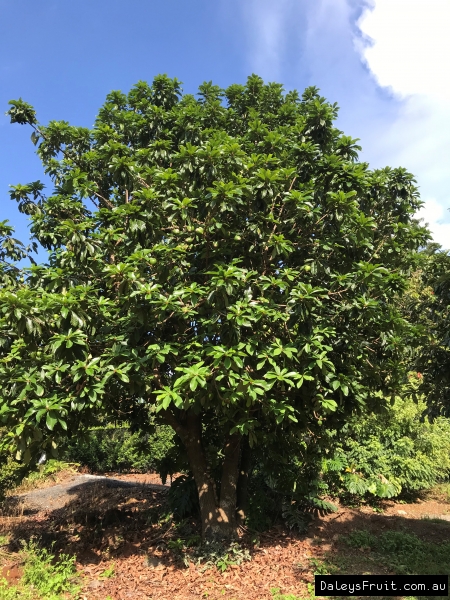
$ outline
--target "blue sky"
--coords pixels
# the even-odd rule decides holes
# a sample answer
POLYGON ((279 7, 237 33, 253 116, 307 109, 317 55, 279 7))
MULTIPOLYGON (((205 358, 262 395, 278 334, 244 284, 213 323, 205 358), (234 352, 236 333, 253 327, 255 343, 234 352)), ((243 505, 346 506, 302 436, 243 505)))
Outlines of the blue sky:
POLYGON ((425 205, 420 214, 429 224, 436 241, 450 248, 450 169, 450 84, 448 74, 450 55, 450 0, 159 0, 79 0, 72 2, 57 0, 0 0, 0 220, 10 219, 20 240, 28 241, 27 221, 8 196, 9 185, 44 178, 31 141, 29 128, 11 124, 5 115, 8 100, 20 97, 35 106, 40 122, 63 119, 77 125, 91 126, 107 93, 113 89, 127 90, 140 79, 151 81, 156 74, 165 73, 182 81, 185 93, 194 93, 201 82, 211 80, 222 87, 243 82, 252 71, 269 81, 278 81, 301 92, 307 85, 317 85, 326 98, 341 105, 338 125, 347 134, 361 139, 362 159, 369 161, 372 167, 402 166, 415 173, 425 205))

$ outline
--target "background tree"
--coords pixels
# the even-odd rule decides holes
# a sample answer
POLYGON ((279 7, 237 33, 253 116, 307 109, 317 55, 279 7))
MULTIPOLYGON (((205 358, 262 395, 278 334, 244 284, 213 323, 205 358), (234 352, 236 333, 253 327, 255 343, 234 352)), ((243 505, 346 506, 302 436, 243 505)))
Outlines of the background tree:
POLYGON ((406 318, 416 325, 412 330, 416 339, 406 342, 415 350, 410 365, 419 373, 422 384, 420 390, 426 397, 427 407, 425 413, 431 421, 439 415, 450 417, 450 253, 437 244, 431 243, 418 254, 417 268, 412 278, 412 283, 402 303, 402 310, 406 318))
POLYGON ((421 205, 412 176, 403 169, 372 170, 357 161, 357 144, 333 126, 338 109, 320 97, 316 88, 307 88, 302 97, 252 75, 245 86, 233 85, 224 91, 210 83, 200 85, 198 97, 181 94, 179 81, 158 75, 151 86, 141 81, 128 94, 110 93, 91 130, 59 122, 39 125, 32 107, 21 100, 10 102, 11 121, 32 126, 32 140, 55 189, 47 198, 40 182, 12 187, 11 196, 31 219, 31 236, 49 251, 48 264, 30 267, 24 287, 1 290, 0 416, 10 432, 5 444, 14 441, 26 461, 42 448, 56 448, 59 439, 107 414, 144 428, 150 413, 173 427, 185 449, 198 490, 204 537, 231 537, 237 530, 236 510, 245 498, 246 467, 250 450, 294 435, 308 441, 322 437, 323 428, 336 428, 353 413, 380 409, 402 376, 402 320, 392 299, 404 289, 413 253, 428 237, 412 216, 421 205))

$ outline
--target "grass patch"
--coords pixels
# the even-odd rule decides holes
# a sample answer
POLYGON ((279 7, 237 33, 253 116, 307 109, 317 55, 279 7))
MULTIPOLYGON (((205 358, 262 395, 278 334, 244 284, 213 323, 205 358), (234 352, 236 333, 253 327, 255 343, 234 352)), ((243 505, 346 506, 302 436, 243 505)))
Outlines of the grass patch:
POLYGON ((75 565, 75 558, 61 553, 57 560, 48 550, 39 548, 35 541, 31 541, 23 547, 20 555, 23 567, 23 576, 16 585, 11 585, 4 579, 0 579, 0 600, 66 600, 70 597, 77 597, 80 588, 76 583, 77 575, 75 565))
POLYGON ((445 482, 435 486, 430 490, 425 493, 426 499, 430 500, 434 500, 445 503, 450 503, 450 482, 445 482))
POLYGON ((280 593, 280 588, 273 588, 270 590, 274 600, 314 600, 316 597, 314 593, 314 587, 312 584, 308 584, 308 598, 306 599, 302 597, 291 594, 286 595, 280 593))
MULTIPOLYGON (((450 564, 450 541, 439 544, 423 541, 415 535, 402 531, 386 531, 377 536, 366 530, 356 530, 349 533, 342 539, 344 543, 336 553, 326 555, 323 560, 315 559, 310 559, 310 565, 315 574, 334 574, 338 575, 351 574, 381 574, 386 571, 397 575, 448 575, 450 564)), ((421 598, 448 598, 443 596, 430 597, 424 596, 402 596, 403 600, 417 600, 421 598)), ((329 598, 339 599, 344 597, 336 596, 329 598)))
POLYGON ((445 543, 437 544, 423 541, 413 534, 396 531, 387 531, 377 536, 365 531, 352 531, 346 538, 345 543, 350 547, 369 550, 373 554, 373 558, 380 564, 400 575, 410 575, 414 574, 429 575, 448 575, 450 563, 450 541, 445 543))
POLYGON ((57 475, 63 472, 76 473, 77 469, 80 465, 77 463, 70 463, 53 459, 50 459, 47 463, 31 473, 21 481, 21 483, 8 491, 6 495, 14 495, 18 493, 22 493, 39 487, 44 483, 53 483, 57 480, 57 475))
POLYGON ((437 523, 441 524, 445 527, 446 526, 450 527, 450 522, 448 519, 442 518, 438 516, 433 516, 425 515, 420 518, 425 521, 429 521, 431 523, 437 523))

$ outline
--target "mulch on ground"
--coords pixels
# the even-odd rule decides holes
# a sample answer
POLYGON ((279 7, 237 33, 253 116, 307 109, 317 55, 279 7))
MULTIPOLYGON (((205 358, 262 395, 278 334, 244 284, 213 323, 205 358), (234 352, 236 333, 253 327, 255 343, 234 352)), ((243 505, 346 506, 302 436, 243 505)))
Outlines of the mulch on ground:
POLYGON ((187 521, 181 530, 169 521, 158 524, 168 490, 156 476, 116 474, 110 481, 70 478, 52 488, 57 497, 49 508, 49 495, 38 496, 45 490, 37 490, 19 498, 10 499, 9 514, 0 517, 0 534, 8 534, 10 539, 6 554, 0 554, 2 572, 13 584, 20 576, 20 565, 17 561, 17 553, 21 547, 20 541, 34 537, 47 546, 53 545, 54 551, 77 556, 77 568, 83 578, 83 596, 87 600, 124 599, 192 600, 201 598, 233 600, 269 600, 272 596, 270 589, 276 587, 284 594, 308 595, 307 584, 313 582, 313 562, 339 552, 347 534, 354 529, 364 529, 377 533, 387 530, 407 530, 425 540, 438 543, 450 540, 450 523, 444 520, 437 522, 423 517, 450 518, 450 504, 433 499, 406 504, 387 501, 382 503, 383 515, 366 506, 352 509, 340 507, 337 513, 315 518, 305 534, 296 533, 279 526, 261 535, 255 547, 250 535, 243 535, 241 543, 250 550, 253 561, 231 566, 222 574, 216 568, 206 569, 190 564, 186 569, 178 555, 167 547, 168 540, 199 533, 196 521, 187 521), (126 487, 117 487, 114 482, 123 482, 126 487), (109 571, 114 573, 110 578, 104 575, 109 571))

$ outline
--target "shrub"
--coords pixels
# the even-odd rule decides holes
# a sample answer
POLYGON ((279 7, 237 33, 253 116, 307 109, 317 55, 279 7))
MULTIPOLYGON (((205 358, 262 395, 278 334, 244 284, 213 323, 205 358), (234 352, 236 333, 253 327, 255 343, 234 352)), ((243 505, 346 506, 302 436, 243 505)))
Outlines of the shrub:
POLYGON ((173 481, 168 494, 169 505, 171 510, 176 518, 182 519, 188 516, 199 514, 199 501, 196 483, 192 475, 181 475, 173 481))
POLYGON ((26 472, 24 465, 18 462, 11 457, 7 457, 6 455, 0 455, 0 502, 4 499, 5 493, 20 483, 26 472))
POLYGON ((261 452, 255 451, 249 487, 250 491, 246 523, 250 529, 261 531, 268 528, 281 516, 287 525, 302 529, 308 523, 308 513, 333 511, 333 505, 320 499, 327 496, 339 497, 343 501, 393 497, 427 489, 450 476, 450 420, 440 416, 432 424, 421 419, 426 405, 423 400, 414 401, 411 395, 405 394, 404 398, 396 398, 395 403, 386 410, 384 414, 353 417, 340 432, 324 431, 321 439, 298 438, 284 439, 283 445, 277 443, 277 438, 261 452))
POLYGON ((67 445, 63 455, 64 460, 79 463, 93 471, 100 472, 131 470, 141 472, 155 471, 159 472, 162 464, 166 464, 165 458, 169 451, 174 445, 174 434, 169 426, 159 426, 153 434, 133 432, 127 427, 116 428, 109 426, 88 430, 80 437, 72 438, 67 445))
POLYGON ((322 458, 322 479, 326 484, 329 492, 339 496, 350 494, 359 496, 372 495, 380 497, 391 497, 426 489, 447 478, 450 473, 450 420, 444 417, 438 417, 432 424, 421 419, 426 403, 422 400, 414 401, 410 395, 403 398, 396 398, 395 403, 382 415, 373 415, 352 420, 345 429, 343 438, 337 445, 331 457, 322 458))

